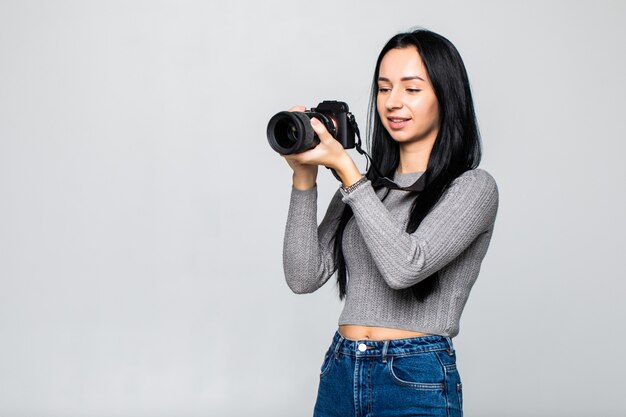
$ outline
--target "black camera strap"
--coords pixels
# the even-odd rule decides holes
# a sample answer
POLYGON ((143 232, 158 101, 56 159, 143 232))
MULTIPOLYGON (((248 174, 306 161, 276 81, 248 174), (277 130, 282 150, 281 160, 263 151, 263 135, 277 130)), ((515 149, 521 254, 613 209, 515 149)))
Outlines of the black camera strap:
POLYGON ((370 167, 373 169, 377 177, 383 177, 383 176, 378 169, 370 156, 366 151, 362 149, 362 142, 358 125, 353 114, 348 112, 348 121, 353 129, 356 135, 355 149, 356 149, 358 153, 365 156, 367 160, 366 170, 369 171, 370 167))
MULTIPOLYGON (((354 130, 357 139, 355 143, 355 148, 357 152, 366 157, 367 163, 366 169, 369 173, 370 166, 374 170, 375 177, 372 181, 372 187, 385 187, 389 189, 393 189, 414 192, 418 193, 424 190, 426 183, 426 176, 422 175, 412 184, 406 187, 402 187, 398 185, 392 180, 382 174, 375 164, 371 157, 362 147, 362 142, 359 129, 355 119, 352 113, 348 113, 348 121, 354 130)), ((341 180, 335 171, 331 169, 334 176, 341 182, 341 180)))

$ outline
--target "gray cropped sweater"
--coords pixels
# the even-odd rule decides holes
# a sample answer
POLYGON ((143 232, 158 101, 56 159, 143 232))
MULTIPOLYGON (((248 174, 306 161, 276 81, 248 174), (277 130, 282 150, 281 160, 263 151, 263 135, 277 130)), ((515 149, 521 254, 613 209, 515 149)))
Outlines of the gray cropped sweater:
MULTIPOLYGON (((493 177, 481 168, 466 172, 456 179, 413 234, 405 232, 411 205, 416 195, 405 191, 393 190, 381 201, 386 189, 375 192, 368 180, 348 194, 340 188, 332 199, 324 219, 317 227, 317 188, 303 191, 292 188, 283 251, 284 270, 287 283, 294 293, 310 293, 321 287, 336 271, 333 255, 333 239, 345 204, 351 205, 354 215, 345 228, 342 244, 348 275, 344 307, 339 319, 339 325, 347 324, 395 328, 452 337, 458 334, 460 317, 471 289, 477 277, 492 235, 498 206, 498 190, 493 177), (438 282, 434 290, 422 302, 416 299, 409 287, 432 275, 435 271, 439 271, 438 282)), ((401 186, 408 186, 418 179, 421 173, 395 175, 394 181, 401 186)))

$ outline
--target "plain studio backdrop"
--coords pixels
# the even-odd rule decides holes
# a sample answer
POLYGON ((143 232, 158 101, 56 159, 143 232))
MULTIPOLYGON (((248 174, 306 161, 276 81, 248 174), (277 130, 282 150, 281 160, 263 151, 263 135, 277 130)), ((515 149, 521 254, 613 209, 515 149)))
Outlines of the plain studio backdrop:
MULTIPOLYGON (((264 130, 271 115, 297 104, 312 106, 327 98, 347 101, 364 131, 374 62, 384 43, 396 33, 419 25, 443 34, 457 46, 469 71, 484 145, 483 167, 496 178, 500 191, 500 208, 491 247, 465 310, 455 343, 464 390, 465 412, 468 417, 567 416, 624 416, 626 286, 624 282, 626 146, 625 83, 626 2, 547 2, 323 1, 308 2, 4 1, 0 2, 0 415, 4 417, 73 416, 311 416, 322 358, 333 334, 341 307, 333 281, 313 295, 294 296, 285 284, 282 269, 282 241, 291 185, 291 169, 268 146, 264 130)), ((326 169, 319 170, 320 216, 339 184, 326 169)), ((351 152, 363 168, 363 158, 351 152)))

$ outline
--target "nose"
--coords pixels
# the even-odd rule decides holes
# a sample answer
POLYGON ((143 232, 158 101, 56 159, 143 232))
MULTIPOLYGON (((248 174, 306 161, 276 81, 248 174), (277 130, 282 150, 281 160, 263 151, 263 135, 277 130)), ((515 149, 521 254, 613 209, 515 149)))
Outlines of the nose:
POLYGON ((385 106, 388 111, 389 111, 402 108, 402 103, 399 96, 399 92, 394 88, 389 93, 385 102, 385 106))

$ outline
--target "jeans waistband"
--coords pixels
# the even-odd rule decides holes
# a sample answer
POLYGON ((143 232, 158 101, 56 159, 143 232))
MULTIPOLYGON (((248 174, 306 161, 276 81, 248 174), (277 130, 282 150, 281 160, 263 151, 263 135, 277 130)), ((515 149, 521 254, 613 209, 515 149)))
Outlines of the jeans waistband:
POLYGON ((440 350, 446 350, 453 355, 454 349, 451 338, 446 336, 433 335, 409 338, 378 341, 368 340, 355 340, 347 339, 341 335, 339 331, 336 331, 331 346, 332 350, 336 356, 341 354, 364 357, 362 356, 371 357, 380 356, 384 359, 388 356, 400 356, 414 353, 435 351, 440 350))

